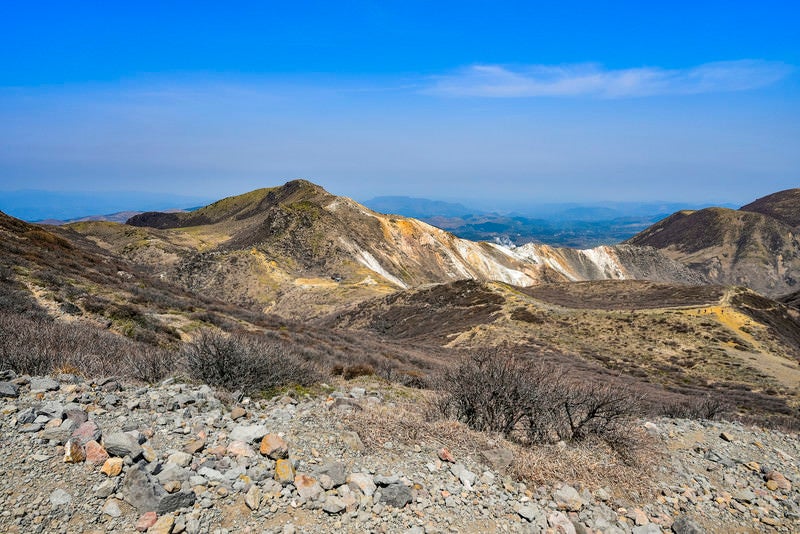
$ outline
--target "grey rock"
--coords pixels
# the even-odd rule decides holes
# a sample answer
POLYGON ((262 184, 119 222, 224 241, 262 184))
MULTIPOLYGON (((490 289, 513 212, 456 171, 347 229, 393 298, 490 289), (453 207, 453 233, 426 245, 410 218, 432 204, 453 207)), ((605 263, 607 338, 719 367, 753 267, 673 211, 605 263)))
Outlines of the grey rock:
POLYGON ((565 534, 577 534, 575 527, 566 515, 561 512, 553 512, 548 516, 547 521, 548 525, 560 533, 565 534))
POLYGON ((121 399, 116 395, 112 394, 107 394, 109 395, 105 395, 102 401, 102 404, 106 406, 114 406, 120 403, 121 399))
POLYGON ((477 479, 477 475, 467 469, 462 463, 451 464, 450 469, 451 473, 458 478, 465 487, 469 490, 471 490, 473 485, 477 479))
POLYGON ((93 491, 96 496, 102 499, 104 499, 108 497, 116 491, 117 484, 115 479, 106 479, 99 484, 94 487, 93 491))
POLYGON ((20 424, 24 424, 33 423, 37 416, 35 409, 31 408, 26 409, 21 411, 17 414, 17 420, 20 424))
POLYGON ((369 474, 363 473, 352 473, 347 478, 348 485, 353 489, 357 489, 367 496, 372 496, 377 488, 369 474))
POLYGON ((565 485, 553 492, 553 498, 556 502, 559 508, 563 508, 572 511, 578 511, 583 507, 584 502, 577 490, 571 486, 565 485))
POLYGON ((328 496, 325 501, 322 508, 325 512, 331 515, 340 514, 345 510, 346 506, 344 502, 341 498, 334 496, 328 496))
POLYGON ((44 429, 40 436, 41 438, 49 441, 53 441, 60 445, 64 444, 70 437, 74 429, 71 425, 63 425, 63 424, 57 427, 49 427, 44 429))
POLYGON ((188 508, 193 506, 196 500, 196 496, 194 492, 190 491, 180 491, 175 493, 163 496, 158 504, 157 512, 160 515, 172 512, 182 508, 188 508))
POLYGON ((110 499, 102 506, 102 512, 109 516, 113 518, 117 518, 121 516, 122 512, 119 506, 119 502, 115 499, 110 499))
POLYGON ((0 382, 0 397, 6 397, 15 398, 19 396, 19 388, 17 385, 10 382, 0 382))
POLYGON ((266 426, 262 425, 239 425, 232 430, 229 437, 230 441, 241 441, 249 444, 261 440, 268 432, 266 426))
POLYGON ((331 462, 324 464, 315 471, 315 474, 319 477, 326 475, 331 478, 332 487, 338 487, 344 485, 346 482, 346 472, 345 465, 340 462, 331 462))
POLYGON ((162 485, 172 481, 184 482, 189 480, 189 471, 181 467, 174 463, 168 462, 157 475, 156 477, 162 485))
POLYGON ((130 456, 134 461, 143 455, 143 449, 139 444, 137 439, 129 434, 120 432, 105 436, 103 443, 104 446, 109 455, 120 457, 130 456))
POLYGON ((181 467, 188 467, 192 460, 192 455, 185 452, 180 451, 170 454, 168 457, 168 463, 172 463, 181 467))
POLYGON ((634 526, 631 534, 661 534, 662 530, 660 526, 656 524, 652 523, 647 523, 649 524, 638 526, 634 526))
POLYGON ((222 481, 226 478, 220 471, 207 467, 203 467, 198 470, 198 475, 203 477, 207 480, 212 481, 222 481))
POLYGON ((413 501, 413 497, 410 488, 401 483, 394 483, 380 489, 381 497, 381 502, 383 502, 397 508, 402 508, 413 501))
POLYGON ((54 391, 58 390, 60 386, 59 382, 49 377, 33 377, 30 381, 30 389, 31 393, 41 393, 50 391, 54 391))
POLYGON ((671 529, 676 534, 704 534, 705 531, 687 515, 681 515, 674 519, 671 529))
POLYGON ((55 490, 50 494, 49 499, 51 505, 58 507, 68 505, 72 500, 72 496, 61 488, 55 490))
POLYGON ((64 407, 61 403, 55 402, 45 402, 38 407, 36 411, 37 415, 42 415, 46 416, 50 419, 57 419, 61 420, 64 415, 64 407))
POLYGON ((519 508, 517 512, 520 516, 529 522, 533 522, 537 523, 544 522, 546 525, 546 518, 544 510, 536 504, 530 503, 519 508))
POLYGON ((132 505, 141 513, 152 511, 157 511, 161 500, 167 493, 156 480, 144 470, 142 461, 141 462, 127 471, 122 487, 122 493, 125 501, 132 505))

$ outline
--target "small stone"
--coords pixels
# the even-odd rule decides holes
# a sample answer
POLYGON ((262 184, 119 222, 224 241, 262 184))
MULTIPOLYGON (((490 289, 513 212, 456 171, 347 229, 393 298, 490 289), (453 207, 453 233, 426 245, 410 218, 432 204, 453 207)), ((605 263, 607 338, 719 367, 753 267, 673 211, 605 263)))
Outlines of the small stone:
POLYGON ((0 382, 0 397, 15 398, 19 396, 19 388, 17 385, 10 382, 0 382))
POLYGON ((49 500, 52 505, 56 507, 68 505, 72 500, 72 496, 64 490, 59 488, 53 491, 49 496, 49 500))
POLYGON ((119 505, 120 505, 121 501, 114 499, 110 499, 102 506, 102 512, 111 517, 116 518, 120 517, 122 514, 122 512, 119 505))
POLYGON ((326 490, 344 485, 347 481, 346 468, 344 464, 340 462, 329 462, 316 469, 316 473, 318 476, 321 484, 326 490), (326 483, 323 483, 323 477, 330 478, 330 487, 325 487, 326 483))
POLYGON ((408 487, 401 483, 394 483, 380 489, 381 497, 381 502, 384 502, 396 508, 402 508, 413 501, 413 495, 408 487))
POLYGON ((313 500, 323 493, 323 489, 316 479, 306 474, 297 474, 294 479, 294 485, 299 495, 307 500, 313 500))
POLYGON ((115 458, 110 458, 105 461, 101 469, 102 473, 109 477, 116 477, 121 473, 124 462, 122 458, 117 457, 115 458))
POLYGON ((278 459, 276 462, 274 479, 281 484, 286 485, 293 482, 295 477, 295 471, 291 462, 287 459, 278 459))
POLYGON ((455 463, 455 459, 451 452, 447 448, 443 447, 437 451, 438 458, 444 462, 455 463))
POLYGON ((146 444, 141 445, 142 451, 142 456, 148 463, 153 462, 158 458, 157 454, 153 448, 149 444, 145 443, 146 444))
POLYGON ((733 438, 729 433, 725 432, 721 432, 719 436, 722 440, 728 442, 732 442, 733 440, 733 438))
POLYGON ((274 460, 288 458, 288 444, 278 434, 268 434, 263 437, 260 446, 260 453, 274 460))
POLYGON ((245 409, 241 407, 237 406, 232 409, 230 415, 231 419, 235 421, 245 416, 246 416, 247 413, 245 409))
POLYGON ((118 432, 103 438, 103 445, 110 456, 122 457, 129 456, 134 461, 143 455, 143 449, 139 444, 137 439, 128 433, 118 432))
POLYGON ((163 484, 163 487, 167 493, 175 493, 181 489, 181 482, 175 480, 171 480, 163 484))
POLYGON ((57 381, 51 378, 47 377, 41 377, 39 378, 31 378, 30 383, 30 389, 31 393, 41 393, 51 391, 55 391, 59 389, 60 385, 57 381))
POLYGON ((76 429, 72 432, 71 439, 78 441, 82 446, 92 440, 96 441, 100 440, 102 434, 99 427, 95 422, 90 420, 83 423, 76 429))
POLYGON ((175 464, 181 467, 188 467, 192 460, 192 455, 188 453, 184 452, 176 452, 169 455, 167 461, 175 464))
POLYGON ((674 521, 671 528, 675 534, 704 534, 704 530, 699 527, 688 515, 679 515, 674 521))
POLYGON ((158 515, 155 511, 151 511, 143 514, 137 521, 135 525, 136 530, 140 532, 144 532, 154 525, 158 519, 158 515))
POLYGON ((70 439, 66 444, 64 448, 64 454, 63 461, 66 463, 78 463, 83 462, 86 458, 86 453, 83 447, 78 443, 70 439))
POLYGON ((106 451, 97 441, 91 440, 85 445, 86 457, 86 462, 96 465, 102 465, 110 458, 106 451))
POLYGON ((344 501, 340 498, 335 496, 328 496, 325 501, 323 505, 323 511, 331 515, 341 514, 346 508, 344 501))
POLYGON ((547 522, 558 534, 576 534, 576 530, 575 527, 566 515, 561 512, 553 512, 547 517, 547 522))
POLYGON ((228 444, 227 453, 233 456, 238 457, 243 457, 248 458, 255 457, 255 452, 251 446, 246 443, 239 441, 234 441, 228 444))
POLYGON ((577 512, 580 511, 584 503, 576 489, 568 485, 564 485, 553 493, 553 498, 556 502, 559 509, 577 512))
POLYGON ((767 474, 766 478, 768 482, 768 488, 771 483, 775 488, 769 488, 773 491, 778 489, 786 491, 791 491, 792 485, 790 481, 781 473, 777 471, 772 471, 767 474))
POLYGON ((196 494, 192 491, 179 491, 162 497, 158 503, 157 511, 159 514, 163 514, 175 511, 179 509, 192 507, 196 501, 196 494))
POLYGON ((450 469, 452 474, 458 478, 467 490, 472 490, 472 488, 477 479, 477 475, 469 470, 461 463, 451 465, 450 469))
POLYGON ((519 508, 518 513, 520 516, 529 522, 534 522, 540 518, 544 517, 544 513, 542 509, 538 506, 534 504, 526 504, 519 508))
POLYGON ((262 425, 238 425, 231 432, 229 438, 232 441, 240 441, 250 444, 262 439, 268 432, 267 428, 262 425))
POLYGON ((201 439, 195 439, 186 444, 183 449, 186 454, 192 455, 202 451, 206 446, 205 440, 201 439))
POLYGON ((365 473, 352 473, 347 478, 347 482, 351 489, 357 489, 362 492, 366 496, 372 496, 375 492, 377 488, 371 476, 365 473))
POLYGON ((261 500, 261 491, 257 485, 253 484, 247 492, 245 496, 245 503, 250 510, 257 511, 259 508, 261 500))
POLYGON ((148 528, 147 532, 151 534, 171 534, 174 526, 175 520, 174 516, 171 514, 167 514, 158 518, 156 522, 149 528, 148 528))

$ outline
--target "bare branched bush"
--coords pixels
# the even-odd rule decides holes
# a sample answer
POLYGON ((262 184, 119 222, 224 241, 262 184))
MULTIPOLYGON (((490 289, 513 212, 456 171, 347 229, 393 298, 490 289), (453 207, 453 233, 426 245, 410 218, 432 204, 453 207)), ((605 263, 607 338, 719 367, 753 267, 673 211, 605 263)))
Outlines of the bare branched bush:
POLYGON ((440 385, 443 394, 439 401, 439 410, 447 416, 459 420, 475 430, 498 432, 509 438, 530 443, 552 443, 560 440, 579 442, 591 437, 601 439, 613 448, 622 452, 636 445, 627 438, 633 425, 632 416, 638 411, 641 399, 619 385, 601 384, 574 380, 560 367, 539 363, 504 353, 501 348, 467 357, 455 368, 444 373, 440 385))
POLYGON ((660 407, 660 415, 672 418, 707 419, 712 420, 721 417, 731 412, 731 406, 723 399, 717 396, 711 394, 707 394, 701 397, 691 397, 681 401, 676 401, 665 404, 660 407))
POLYGON ((86 376, 119 376, 147 382, 154 382, 160 380, 174 371, 175 351, 139 343, 93 326, 77 323, 61 323, 50 320, 30 319, 0 312, 0 369, 11 369, 18 373, 42 375, 68 369, 86 376))
POLYGON ((311 364, 303 360, 302 356, 296 353, 292 345, 279 340, 243 334, 229 334, 208 330, 202 330, 194 341, 186 344, 183 351, 184 363, 189 376, 213 386, 224 388, 230 391, 239 390, 249 394, 268 391, 288 385, 310 385, 320 380, 321 376, 311 364))

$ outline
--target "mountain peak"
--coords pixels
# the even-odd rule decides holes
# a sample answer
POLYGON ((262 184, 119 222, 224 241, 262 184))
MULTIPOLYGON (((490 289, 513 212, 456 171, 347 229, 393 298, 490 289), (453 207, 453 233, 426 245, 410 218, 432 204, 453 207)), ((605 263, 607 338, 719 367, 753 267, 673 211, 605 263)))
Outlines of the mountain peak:
POLYGON ((740 208, 741 211, 745 211, 759 213, 769 216, 795 228, 800 227, 800 188, 793 188, 770 194, 740 208))

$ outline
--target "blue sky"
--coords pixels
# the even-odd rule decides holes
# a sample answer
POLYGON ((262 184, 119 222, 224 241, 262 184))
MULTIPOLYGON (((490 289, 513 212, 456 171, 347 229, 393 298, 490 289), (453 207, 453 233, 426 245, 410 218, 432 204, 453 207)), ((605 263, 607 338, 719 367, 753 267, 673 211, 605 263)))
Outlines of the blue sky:
POLYGON ((137 191, 215 198, 305 177, 337 193, 363 200, 378 195, 406 195, 454 200, 536 202, 611 200, 664 200, 743 203, 774 191, 800 185, 800 10, 795 2, 421 2, 407 0, 375 2, 215 2, 139 2, 113 6, 108 2, 5 2, 0 5, 0 173, 0 190, 137 191))

